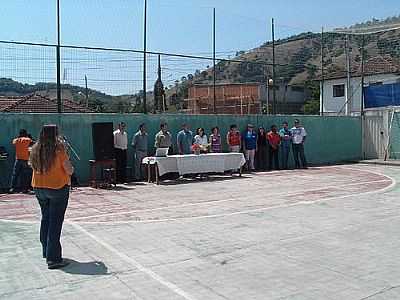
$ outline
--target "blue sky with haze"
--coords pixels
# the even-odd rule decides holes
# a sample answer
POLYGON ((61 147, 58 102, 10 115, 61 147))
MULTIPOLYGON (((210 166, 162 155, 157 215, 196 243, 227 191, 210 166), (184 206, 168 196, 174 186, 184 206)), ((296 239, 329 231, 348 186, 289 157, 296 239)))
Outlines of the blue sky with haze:
MULTIPOLYGON (((277 37, 285 37, 305 31, 320 31, 323 25, 327 30, 369 20, 374 17, 379 19, 400 14, 400 0, 353 0, 317 1, 305 0, 301 1, 289 0, 272 1, 266 0, 196 0, 148 0, 148 50, 154 51, 212 56, 212 9, 216 7, 217 25, 217 56, 224 58, 234 55, 236 51, 252 49, 271 39, 270 25, 271 17, 275 17, 277 37)), ((68 45, 119 48, 142 49, 143 41, 143 0, 61 0, 62 36, 62 43, 68 45)), ((88 74, 89 86, 113 94, 137 92, 141 87, 141 64, 140 57, 118 57, 69 52, 70 65, 63 63, 64 83, 68 83, 82 85, 84 76, 88 74), (86 55, 91 61, 91 65, 81 60, 86 55), (117 59, 130 61, 124 65, 123 62, 115 63, 117 59), (108 58, 115 62, 107 63, 108 58)), ((2 2, 0 10, 0 40, 48 43, 56 43, 56 0, 13 0, 2 2)), ((52 53, 21 52, 7 52, 11 60, 20 54, 21 65, 14 61, 11 69, 3 68, 10 73, 0 74, 0 77, 10 77, 23 82, 54 81, 53 62, 49 63, 40 62, 40 57, 45 56, 48 62, 54 59, 52 53), (32 61, 26 61, 32 57, 32 61)), ((177 61, 164 59, 163 75, 167 85, 173 83, 176 79, 200 69, 204 69, 209 62, 177 61)), ((149 89, 156 75, 156 57, 149 64, 149 89)))
MULTIPOLYGON (((254 48, 271 37, 268 26, 272 17, 276 19, 278 36, 284 36, 304 31, 319 31, 322 26, 329 28, 349 25, 373 18, 382 18, 400 14, 400 0, 354 0, 317 1, 305 0, 301 1, 289 0, 273 1, 263 0, 204 0, 200 1, 188 0, 148 0, 149 31, 148 36, 148 46, 150 50, 182 53, 199 53, 211 51, 212 15, 212 8, 215 7, 217 12, 217 50, 222 52, 254 48)), ((62 14, 62 41, 67 44, 130 48, 140 49, 142 46, 143 0, 61 0, 62 14)), ((55 21, 56 1, 42 0, 14 0, 12 1, 2 1, 0 17, 1 32, 0 39, 55 43, 55 21)))

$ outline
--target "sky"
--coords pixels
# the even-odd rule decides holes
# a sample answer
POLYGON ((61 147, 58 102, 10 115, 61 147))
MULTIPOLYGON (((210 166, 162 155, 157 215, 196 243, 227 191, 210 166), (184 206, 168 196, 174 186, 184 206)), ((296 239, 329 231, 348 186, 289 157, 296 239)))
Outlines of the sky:
MULTIPOLYGON (((218 57, 226 57, 234 55, 236 51, 252 49, 271 39, 271 18, 275 18, 277 39, 305 31, 320 31, 323 26, 326 30, 346 26, 376 18, 380 19, 400 14, 400 1, 396 0, 329 0, 312 1, 282 0, 278 1, 256 0, 148 0, 148 50, 172 53, 191 54, 210 56, 212 52, 212 15, 214 6, 216 10, 216 49, 218 57)), ((139 49, 143 47, 143 0, 61 0, 61 42, 66 45, 139 49)), ((6 40, 41 43, 56 43, 56 0, 15 0, 3 1, 0 10, 0 40, 6 40)), ((178 65, 185 66, 181 72, 188 74, 190 69, 204 67, 204 62, 186 62, 170 61, 178 73, 178 65)), ((103 56, 87 54, 92 64, 101 60, 103 56)), ((120 66, 116 65, 107 71, 107 76, 112 78, 120 66)), ((70 78, 76 77, 79 71, 77 67, 70 67, 70 78)), ((140 75, 139 61, 134 65, 126 65, 125 69, 135 68, 140 75)), ((71 59, 76 60, 85 54, 70 52, 71 59)), ((156 59, 148 63, 152 69, 156 68, 156 59)), ((68 81, 68 69, 62 73, 68 81)), ((22 60, 26 60, 30 57, 24 52, 22 60)), ((43 73, 44 66, 34 66, 43 73)), ((52 56, 46 52, 44 56, 52 56)), ((1 77, 8 75, 0 73, 1 77)), ((149 74, 156 74, 153 70, 149 74)), ((139 76, 135 81, 139 82, 139 76)))

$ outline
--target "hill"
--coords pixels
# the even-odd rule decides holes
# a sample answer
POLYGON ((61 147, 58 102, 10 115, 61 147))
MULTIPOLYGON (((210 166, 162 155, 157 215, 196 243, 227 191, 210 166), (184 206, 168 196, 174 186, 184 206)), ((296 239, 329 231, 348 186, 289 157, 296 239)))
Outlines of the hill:
MULTIPOLYGON (((87 89, 88 97, 88 101, 89 107, 98 112, 130 112, 135 110, 135 107, 130 103, 135 103, 137 96, 133 95, 111 96, 93 89, 87 89)), ((0 96, 22 96, 33 93, 37 93, 50 98, 56 98, 56 83, 42 82, 34 84, 26 84, 18 82, 8 78, 0 78, 0 96)), ((86 89, 83 87, 66 84, 62 84, 62 97, 66 99, 72 100, 78 103, 82 103, 86 104, 86 89)))
MULTIPOLYGON (((303 85, 308 82, 318 80, 321 76, 321 33, 307 32, 276 41, 275 46, 276 80, 286 85, 303 85)), ((217 65, 216 71, 218 82, 263 82, 272 77, 272 43, 268 42, 247 52, 239 51, 234 60, 239 60, 244 62, 221 61, 217 65)), ((347 28, 338 28, 333 32, 325 33, 323 42, 324 48, 324 75, 329 77, 345 75, 346 69, 346 55, 345 51, 346 35, 337 33, 341 30, 356 29, 366 32, 372 28, 380 28, 381 30, 400 23, 400 17, 393 17, 383 20, 374 19, 364 23, 356 24, 347 28)), ((400 57, 400 30, 393 30, 366 36, 365 41, 365 62, 369 71, 374 72, 374 67, 378 73, 380 62, 396 64, 400 57)), ((349 45, 352 70, 354 74, 359 73, 361 66, 361 53, 362 37, 353 35, 349 39, 349 45)), ((212 79, 212 67, 193 77, 193 83, 211 84, 212 79)))

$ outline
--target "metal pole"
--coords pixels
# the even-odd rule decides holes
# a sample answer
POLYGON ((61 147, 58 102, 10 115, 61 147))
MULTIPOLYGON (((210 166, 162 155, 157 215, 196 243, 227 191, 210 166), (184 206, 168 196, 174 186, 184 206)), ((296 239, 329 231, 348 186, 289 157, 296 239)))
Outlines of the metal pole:
POLYGON ((60 0, 57 0, 57 37, 56 58, 56 67, 57 75, 56 73, 57 79, 56 87, 57 99, 57 109, 58 113, 61 113, 62 111, 61 89, 61 76, 60 55, 60 0))
POLYGON ((146 83, 146 66, 147 38, 147 0, 144 0, 144 32, 143 51, 143 113, 147 114, 147 109, 146 88, 147 90, 146 83))
POLYGON ((321 76, 320 95, 320 115, 323 116, 324 114, 324 29, 322 26, 321 35, 321 76))
POLYGON ((216 108, 216 10, 217 9, 213 8, 213 111, 215 115, 217 113, 216 108))
POLYGON ((363 34, 362 37, 361 58, 361 97, 360 110, 361 120, 362 140, 362 145, 363 159, 366 159, 366 137, 365 133, 366 133, 364 126, 365 126, 364 105, 364 66, 365 56, 364 52, 365 44, 365 37, 363 34))
POLYGON ((275 84, 276 84, 276 80, 275 59, 275 31, 274 18, 272 18, 272 58, 273 62, 272 65, 272 76, 273 82, 272 86, 273 98, 273 105, 272 110, 273 114, 276 114, 277 112, 276 93, 275 84))
POLYGON ((351 100, 351 82, 350 71, 351 73, 350 67, 351 69, 350 58, 349 39, 349 35, 346 35, 346 60, 347 76, 347 80, 346 99, 346 104, 345 111, 347 116, 351 114, 351 107, 352 109, 351 100))
POLYGON ((85 91, 86 103, 86 107, 88 107, 88 88, 87 77, 85 74, 85 91))
POLYGON ((271 114, 270 113, 269 108, 269 101, 270 103, 269 98, 269 79, 267 79, 267 84, 266 88, 267 86, 267 92, 266 90, 267 94, 266 97, 267 99, 266 98, 267 108, 267 115, 271 114))
POLYGON ((365 61, 365 37, 366 36, 362 35, 362 39, 361 56, 361 99, 360 112, 362 117, 364 114, 364 89, 365 79, 364 75, 365 61))

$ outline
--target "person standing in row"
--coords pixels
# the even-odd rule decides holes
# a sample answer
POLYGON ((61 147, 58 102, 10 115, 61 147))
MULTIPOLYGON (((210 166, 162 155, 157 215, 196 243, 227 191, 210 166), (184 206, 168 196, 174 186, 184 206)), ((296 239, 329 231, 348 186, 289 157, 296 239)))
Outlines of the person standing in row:
POLYGON ((144 168, 142 162, 144 158, 148 156, 148 135, 146 131, 145 124, 140 124, 138 132, 135 134, 132 141, 132 145, 134 149, 135 173, 135 179, 138 180, 143 180, 144 178, 145 173, 144 168))
POLYGON ((235 125, 231 125, 230 128, 229 132, 227 134, 227 143, 229 148, 229 152, 239 153, 241 148, 241 135, 239 131, 238 130, 237 125, 233 124, 235 125))
POLYGON ((257 150, 257 134, 254 129, 254 127, 252 124, 248 124, 247 130, 244 134, 243 139, 243 145, 245 152, 246 159, 247 163, 247 167, 249 171, 255 171, 255 167, 254 162, 255 158, 255 154, 257 150))
POLYGON ((264 127, 259 127, 258 131, 257 142, 256 162, 256 166, 257 170, 264 171, 267 169, 267 164, 269 155, 268 154, 268 150, 267 135, 265 130, 264 127))
POLYGON ((155 145, 154 145, 156 149, 161 148, 171 148, 172 144, 172 136, 170 132, 168 131, 168 127, 167 123, 161 123, 160 127, 160 131, 156 134, 155 139, 155 145))
POLYGON ((208 151, 208 139, 206 134, 205 133, 204 128, 198 128, 196 132, 196 136, 194 138, 194 144, 196 144, 200 146, 200 151, 203 153, 207 153, 208 151))
POLYGON ((126 129, 126 123, 122 122, 118 124, 118 129, 114 133, 114 145, 116 160, 116 175, 118 183, 126 183, 126 176, 127 158, 128 136, 126 129))
POLYGON ((285 170, 289 169, 288 168, 288 162, 291 144, 292 142, 292 136, 291 132, 288 127, 288 122, 284 121, 286 122, 283 122, 282 128, 280 129, 279 134, 281 138, 282 159, 282 168, 285 170))
POLYGON ((296 168, 300 168, 300 164, 299 157, 300 157, 302 168, 306 169, 307 167, 307 163, 304 151, 304 145, 306 138, 307 134, 306 131, 303 126, 300 125, 300 122, 297 118, 294 122, 294 126, 291 130, 292 138, 292 143, 294 159, 296 168))
POLYGON ((191 148, 193 143, 193 135, 192 131, 189 130, 189 126, 185 123, 182 125, 182 129, 177 135, 177 143, 178 151, 180 155, 189 154, 191 154, 192 150, 191 148))
POLYGON ((277 126, 272 124, 271 129, 272 130, 268 133, 269 149, 269 170, 273 170, 273 163, 276 171, 280 169, 279 164, 279 149, 281 141, 281 137, 280 136, 277 132, 277 126))
POLYGON ((16 158, 12 174, 10 193, 14 192, 19 188, 24 192, 28 192, 30 185, 29 181, 27 174, 30 168, 28 165, 29 155, 29 148, 32 143, 32 139, 28 137, 28 133, 25 129, 21 129, 18 137, 13 140, 12 143, 15 147, 16 153, 16 158))
POLYGON ((40 230, 40 241, 42 245, 42 252, 43 258, 46 258, 48 269, 57 269, 69 265, 67 261, 63 260, 60 239, 64 218, 68 203, 71 180, 71 176, 73 173, 73 167, 66 152, 65 146, 58 135, 58 129, 56 125, 44 125, 40 134, 39 141, 33 146, 30 158, 30 164, 33 169, 32 184, 41 209, 42 216, 40 230))
POLYGON ((222 151, 222 145, 221 136, 219 132, 219 128, 217 127, 213 127, 215 128, 212 128, 209 142, 210 144, 210 149, 212 153, 221 153, 222 151))

